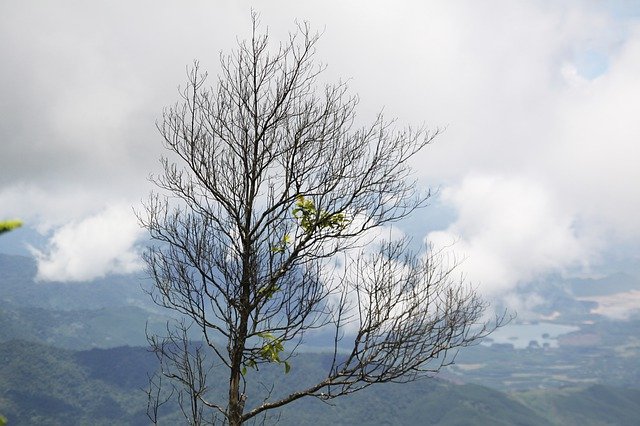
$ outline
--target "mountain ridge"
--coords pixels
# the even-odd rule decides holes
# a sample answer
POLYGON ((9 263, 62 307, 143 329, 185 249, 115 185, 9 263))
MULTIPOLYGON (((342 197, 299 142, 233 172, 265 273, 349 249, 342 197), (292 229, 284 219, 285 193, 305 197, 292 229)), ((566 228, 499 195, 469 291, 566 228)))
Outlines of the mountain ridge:
MULTIPOLYGON (((330 405, 309 397, 287 407, 279 413, 281 426, 311 424, 317 426, 341 424, 383 425, 408 425, 412 424, 435 425, 553 425, 578 424, 583 425, 628 424, 629 419, 640 419, 640 390, 624 389, 600 385, 579 389, 540 390, 522 393, 507 394, 478 385, 470 384, 459 385, 433 378, 405 384, 389 384, 373 386, 348 397, 337 399, 330 405)), ((0 409, 13 425, 103 424, 140 425, 149 424, 146 414, 146 395, 141 389, 147 385, 147 378, 156 368, 155 356, 145 348, 124 346, 116 348, 73 351, 36 343, 13 340, 0 345, 0 360, 4 361, 0 367, 0 409)), ((319 374, 321 354, 300 355, 293 368, 302 368, 305 374, 319 374)), ((172 411, 163 414, 163 418, 170 425, 178 419, 176 407, 172 405, 172 411)), ((288 380, 280 369, 274 368, 265 379, 288 380)), ((278 416, 273 413, 266 419, 268 424, 278 416)))

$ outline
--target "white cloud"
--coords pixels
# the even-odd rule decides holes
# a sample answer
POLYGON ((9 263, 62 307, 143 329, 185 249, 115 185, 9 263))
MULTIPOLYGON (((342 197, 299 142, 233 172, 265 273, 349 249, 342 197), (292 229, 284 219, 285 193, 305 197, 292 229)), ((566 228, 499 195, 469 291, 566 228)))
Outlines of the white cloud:
POLYGON ((142 266, 136 243, 142 232, 130 208, 126 206, 112 206, 101 212, 77 222, 73 222, 56 229, 50 240, 49 246, 44 250, 32 249, 38 261, 38 270, 37 279, 41 280, 70 281, 86 281, 101 277, 111 273, 124 274, 140 270, 142 266))
POLYGON ((44 231, 55 230, 46 258, 60 245, 72 263, 71 237, 82 239, 78 229, 95 219, 95 207, 125 201, 135 206, 148 190, 145 180, 163 149, 153 125, 163 106, 176 101, 175 86, 184 81, 184 67, 198 57, 214 78, 219 51, 232 50, 237 37, 246 37, 251 4, 262 14, 262 19, 276 41, 294 27, 293 19, 308 19, 314 28, 325 31, 318 45, 317 59, 330 65, 322 79, 345 79, 361 97, 360 118, 370 117, 382 107, 403 122, 449 127, 414 163, 426 185, 449 187, 449 204, 459 210, 459 219, 439 235, 443 239, 456 237, 479 275, 473 281, 489 276, 488 288, 506 288, 527 277, 589 260, 596 250, 605 251, 622 239, 637 241, 640 236, 640 203, 638 155, 640 95, 640 34, 638 16, 623 16, 606 2, 572 0, 560 2, 499 0, 447 2, 431 1, 303 2, 288 0, 266 5, 254 2, 196 1, 186 4, 170 2, 36 2, 4 1, 0 7, 0 53, 4 60, 0 75, 0 142, 4 151, 0 159, 0 203, 3 215, 20 217, 44 231), (534 241, 532 226, 547 232, 546 241, 534 241), (531 210, 521 218, 504 217, 507 210, 519 215, 521 210, 531 210), (520 191, 532 191, 531 199, 522 199, 520 191), (490 182, 498 192, 484 195, 490 182))
POLYGON ((450 187, 443 191, 443 201, 454 206, 459 216, 446 230, 428 233, 427 239, 437 248, 447 246, 464 259, 459 267, 471 282, 479 284, 480 290, 489 295, 503 295, 518 285, 545 273, 571 268, 586 263, 591 255, 591 242, 576 232, 572 214, 545 188, 536 182, 490 175, 472 175, 465 178, 459 186, 450 187))
POLYGON ((614 240, 640 237, 640 223, 637 219, 637 213, 640 209, 640 190, 637 184, 640 180, 640 168, 637 163, 640 158, 640 122, 637 118, 640 107, 640 82, 637 77, 640 73, 640 24, 630 30, 629 36, 611 57, 607 72, 589 82, 582 82, 563 93, 557 104, 557 132, 546 150, 548 161, 538 168, 547 172, 567 202, 580 211, 591 227, 598 227, 601 233, 608 233, 614 240))
POLYGON ((615 320, 627 320, 636 316, 640 313, 640 291, 635 290, 611 295, 602 296, 584 297, 579 299, 594 302, 595 302, 599 305, 590 312, 602 315, 615 320))
POLYGON ((466 8, 462 15, 468 25, 456 28, 456 48, 451 57, 465 60, 469 66, 456 68, 446 55, 435 53, 431 56, 445 70, 437 80, 416 83, 444 103, 424 107, 429 117, 450 113, 449 128, 436 144, 415 162, 426 182, 444 182, 443 201, 457 212, 457 217, 447 229, 430 233, 428 238, 439 244, 458 243, 451 249, 466 258, 461 267, 472 282, 478 283, 483 291, 515 301, 510 293, 521 283, 551 272, 562 272, 597 262, 600 256, 626 241, 637 241, 640 231, 637 213, 640 209, 640 167, 636 167, 639 158, 640 124, 636 114, 640 107, 640 84, 636 76, 640 74, 640 27, 636 17, 618 21, 599 7, 569 2, 552 4, 539 2, 491 2, 502 11, 498 14, 483 13, 484 4, 466 8), (584 63, 592 50, 598 64, 584 63))

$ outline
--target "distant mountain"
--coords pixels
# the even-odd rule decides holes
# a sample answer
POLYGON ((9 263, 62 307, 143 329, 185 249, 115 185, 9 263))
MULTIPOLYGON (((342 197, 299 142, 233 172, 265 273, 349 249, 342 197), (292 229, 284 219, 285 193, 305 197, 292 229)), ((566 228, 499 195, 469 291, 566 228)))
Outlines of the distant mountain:
POLYGON ((133 275, 114 276, 90 282, 72 283, 35 281, 37 269, 35 259, 23 256, 0 254, 0 342, 15 339, 19 339, 48 344, 67 349, 87 349, 95 347, 105 348, 126 345, 146 345, 145 328, 153 332, 162 330, 167 319, 168 311, 163 311, 153 304, 141 287, 145 281, 133 275))
MULTIPOLYGON (((537 283, 534 290, 546 296, 547 304, 542 306, 545 316, 558 316, 557 324, 570 324, 580 329, 557 338, 558 347, 546 347, 533 336, 527 349, 516 349, 509 344, 465 348, 457 359, 459 363, 438 376, 477 384, 456 385, 440 380, 424 380, 413 383, 378 385, 328 404, 314 399, 303 399, 264 419, 266 424, 274 423, 278 415, 282 425, 412 425, 566 425, 635 424, 630 419, 640 418, 640 391, 592 384, 599 383, 636 387, 640 378, 638 359, 640 355, 640 319, 613 321, 592 313, 595 302, 576 300, 577 285, 581 292, 592 291, 606 284, 611 292, 637 285, 632 275, 613 276, 610 281, 549 281, 537 283), (508 395, 499 391, 528 389, 508 395)), ((0 412, 10 419, 9 425, 114 425, 146 425, 146 396, 140 389, 146 387, 148 373, 156 370, 158 360, 143 348, 122 346, 145 345, 145 325, 153 331, 161 331, 168 314, 154 306, 140 287, 149 284, 141 276, 116 276, 85 283, 35 282, 36 266, 33 258, 0 254, 0 412)), ((272 392, 285 392, 299 382, 321 374, 327 356, 322 354, 327 338, 319 331, 303 347, 311 353, 301 353, 294 359, 292 373, 284 375, 281 368, 260 368, 265 383, 277 383, 272 392)), ((176 405, 167 405, 163 424, 182 424, 176 405)), ((223 393, 227 378, 219 371, 212 373, 212 391, 223 393)), ((254 385, 253 401, 265 397, 266 388, 254 385)))
MULTIPOLYGON (((147 424, 145 412, 146 404, 144 395, 123 384, 114 384, 91 376, 91 370, 85 366, 77 353, 45 345, 20 341, 0 343, 0 411, 8 420, 8 426, 29 425, 82 425, 147 424)), ((153 361, 143 349, 132 350, 143 363, 153 361)), ((130 372, 128 364, 119 367, 130 372)), ((145 374, 146 368, 135 372, 145 374)), ((130 367, 140 367, 138 362, 130 367)), ((136 376, 136 386, 141 380, 136 376)))
MULTIPOLYGON (((330 404, 307 398, 292 404, 279 413, 271 413, 264 423, 273 424, 279 415, 279 425, 516 425, 632 425, 640 416, 640 391, 598 386, 581 389, 546 390, 509 395, 477 385, 456 385, 433 378, 406 384, 376 385, 350 396, 335 400, 330 404)), ((9 425, 147 425, 146 410, 146 396, 141 389, 146 387, 148 374, 157 367, 155 356, 142 348, 126 347, 75 352, 22 341, 12 341, 0 344, 0 410, 9 420, 9 425)), ((307 354, 296 357, 291 375, 284 375, 280 367, 268 372, 265 381, 276 380, 279 386, 289 386, 295 380, 294 371, 303 376, 320 374, 323 356, 319 354, 307 354)), ((165 413, 168 424, 179 424, 174 413, 165 413)), ((224 383, 223 377, 214 372, 214 382, 224 383)))
POLYGON ((573 279, 569 281, 569 286, 572 294, 578 297, 600 296, 628 292, 634 290, 640 290, 640 278, 624 272, 619 272, 596 279, 573 279))
POLYGON ((515 395, 516 399, 524 403, 549 419, 553 419, 557 424, 578 426, 587 425, 637 425, 640 421, 640 389, 625 389, 599 385, 594 385, 587 388, 568 388, 553 390, 540 390, 530 391, 515 395))
POLYGON ((158 333, 164 330, 167 318, 150 312, 135 306, 127 306, 103 308, 95 310, 57 311, 34 307, 18 307, 5 304, 0 308, 0 342, 16 339, 20 339, 52 345, 60 348, 73 349, 107 348, 116 346, 131 345, 144 346, 147 342, 145 330, 158 333))
POLYGON ((280 425, 312 425, 316 426, 345 425, 440 425, 444 426, 463 425, 532 425, 545 426, 554 424, 535 411, 505 394, 488 388, 476 385, 457 385, 434 379, 427 379, 412 383, 376 385, 342 399, 336 399, 331 406, 311 398, 283 409, 280 425))
POLYGON ((147 309, 155 309, 149 298, 143 291, 143 286, 148 284, 143 275, 115 275, 89 282, 35 282, 37 268, 35 259, 23 256, 0 254, 0 303, 23 307, 36 307, 55 310, 87 310, 126 306, 138 306, 147 309))

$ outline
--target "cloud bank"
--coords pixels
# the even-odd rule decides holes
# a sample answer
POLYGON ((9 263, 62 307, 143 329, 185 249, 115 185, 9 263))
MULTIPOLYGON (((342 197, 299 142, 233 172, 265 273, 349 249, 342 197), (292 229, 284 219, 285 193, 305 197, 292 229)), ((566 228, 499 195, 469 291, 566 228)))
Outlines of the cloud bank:
POLYGON ((399 125, 423 122, 432 127, 447 126, 443 135, 414 161, 422 185, 443 188, 441 203, 455 214, 443 229, 432 229, 429 238, 443 244, 458 239, 468 279, 491 292, 505 291, 541 274, 589 265, 618 244, 640 242, 639 150, 640 70, 640 9, 629 2, 569 1, 389 1, 346 2, 334 0, 312 3, 289 0, 266 4, 248 1, 166 1, 24 2, 9 0, 0 4, 0 93, 0 171, 0 216, 19 217, 51 238, 49 246, 38 248, 41 278, 84 279, 134 268, 133 252, 142 234, 134 225, 121 225, 118 232, 104 232, 125 219, 150 189, 145 177, 156 170, 162 147, 154 125, 163 107, 177 100, 176 85, 184 81, 184 67, 197 57, 213 77, 217 74, 218 52, 232 49, 237 39, 248 35, 250 7, 260 12, 274 39, 285 37, 297 18, 324 32, 318 47, 318 60, 328 64, 324 80, 348 80, 353 91, 360 94, 360 120, 367 121, 384 105, 387 115, 400 117, 399 125))
POLYGON ((142 266, 139 250, 136 243, 142 231, 128 206, 120 206, 114 205, 99 213, 77 222, 73 222, 56 229, 51 238, 48 246, 45 250, 33 249, 33 253, 38 261, 38 271, 36 279, 46 281, 89 281, 110 274, 127 274, 141 270, 142 266))
POLYGON ((447 229, 429 233, 426 239, 437 247, 448 247, 456 253, 461 260, 460 267, 471 281, 479 284, 484 292, 493 296, 501 295, 517 286, 547 273, 559 271, 586 262, 593 253, 592 242, 578 233, 572 215, 562 209, 561 204, 551 198, 548 191, 538 183, 521 179, 482 175, 466 177, 458 186, 449 187, 442 192, 443 201, 453 205, 459 216, 447 229))

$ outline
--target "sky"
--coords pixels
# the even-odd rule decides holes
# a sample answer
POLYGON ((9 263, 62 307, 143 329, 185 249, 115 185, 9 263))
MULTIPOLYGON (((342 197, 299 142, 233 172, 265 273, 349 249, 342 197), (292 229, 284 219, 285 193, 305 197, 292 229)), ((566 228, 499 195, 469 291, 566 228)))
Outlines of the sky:
POLYGON ((358 119, 366 122, 383 108, 387 117, 397 117, 397 125, 422 124, 445 131, 413 161, 420 187, 438 190, 429 208, 419 212, 402 230, 416 239, 454 250, 467 279, 488 295, 508 295, 527 282, 551 274, 593 275, 613 254, 637 263, 640 258, 640 166, 640 3, 633 1, 546 0, 430 1, 179 1, 31 1, 3 0, 0 9, 0 218, 22 218, 26 225, 3 244, 24 244, 30 234, 28 251, 38 259, 40 280, 86 281, 109 274, 138 271, 145 234, 132 214, 151 189, 147 176, 158 169, 162 146, 155 124, 163 109, 178 99, 177 86, 185 82, 185 67, 197 58, 212 76, 218 73, 219 52, 228 52, 250 32, 250 8, 256 9, 274 40, 283 39, 304 19, 322 34, 316 58, 327 66, 323 81, 345 80, 360 99, 358 119))

